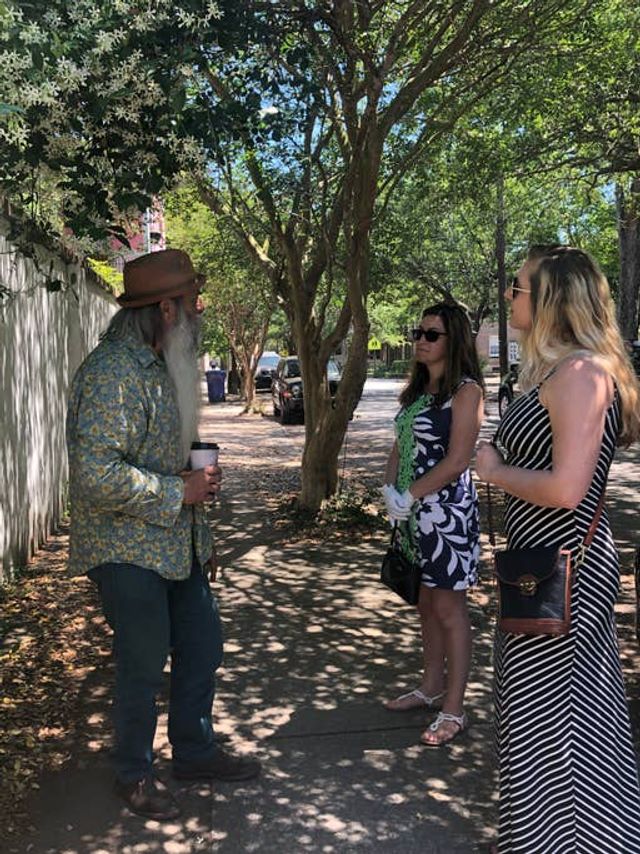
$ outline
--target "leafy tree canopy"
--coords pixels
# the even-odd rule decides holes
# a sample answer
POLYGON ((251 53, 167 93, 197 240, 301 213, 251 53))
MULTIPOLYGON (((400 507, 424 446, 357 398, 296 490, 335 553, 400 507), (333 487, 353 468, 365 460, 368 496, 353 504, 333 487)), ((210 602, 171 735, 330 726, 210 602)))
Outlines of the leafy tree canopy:
POLYGON ((353 0, 304 0, 211 4, 194 0, 160 1, 144 12, 131 0, 101 6, 96 0, 80 0, 74 7, 52 0, 51 16, 43 26, 30 5, 0 0, 8 25, 5 52, 17 53, 3 80, 4 101, 10 108, 3 119, 10 150, 6 163, 18 160, 23 184, 36 164, 44 162, 64 175, 66 215, 75 231, 85 227, 88 211, 94 231, 120 211, 145 204, 144 194, 156 192, 182 168, 191 173, 204 203, 231 224, 256 263, 263 268, 288 315, 300 358, 305 386, 306 442, 303 460, 302 505, 314 508, 335 489, 337 456, 345 430, 364 383, 369 325, 366 300, 370 289, 370 243, 373 224, 393 202, 398 184, 478 104, 550 55, 549 46, 569 57, 583 40, 583 20, 594 4, 587 0, 522 0, 516 3, 469 0, 457 2, 353 0), (325 361, 350 328, 351 345, 338 395, 331 402, 324 378, 325 361), (60 64, 74 82, 56 79, 60 64), (46 88, 56 80, 57 94, 46 88))
POLYGON ((249 260, 242 245, 224 217, 216 215, 200 201, 193 187, 185 186, 167 196, 166 203, 167 236, 171 245, 184 249, 189 253, 197 269, 208 277, 202 295, 210 310, 204 314, 204 344, 210 351, 225 355, 230 346, 243 372, 245 380, 244 393, 249 404, 253 396, 253 378, 258 359, 262 353, 274 308, 274 301, 269 282, 261 268, 249 260))
POLYGON ((391 344, 399 343, 407 327, 413 324, 426 304, 435 300, 453 298, 467 305, 478 326, 485 314, 494 317, 498 298, 496 261, 497 179, 506 170, 511 170, 504 181, 504 208, 507 268, 512 271, 519 265, 528 244, 567 241, 595 254, 615 287, 618 275, 615 211, 611 191, 605 183, 594 185, 566 167, 550 172, 526 174, 524 161, 513 163, 506 128, 498 128, 485 107, 459 122, 454 132, 441 141, 428 160, 417 165, 406 179, 398 185, 382 219, 373 230, 371 317, 373 331, 379 339, 391 344), (489 128, 486 135, 476 133, 480 123, 489 128))
MULTIPOLYGON (((250 20, 244 4, 203 0, 157 0, 153 4, 122 0, 106 3, 96 0, 50 0, 46 3, 0 1, 0 186, 15 200, 31 201, 44 175, 55 174, 61 185, 62 220, 77 233, 102 238, 107 227, 124 238, 125 234, 118 221, 124 212, 144 210, 178 170, 203 163, 199 107, 192 82, 199 69, 246 38, 245 30, 250 20)), ((207 121, 221 127, 226 117, 216 104, 208 104, 207 121)))

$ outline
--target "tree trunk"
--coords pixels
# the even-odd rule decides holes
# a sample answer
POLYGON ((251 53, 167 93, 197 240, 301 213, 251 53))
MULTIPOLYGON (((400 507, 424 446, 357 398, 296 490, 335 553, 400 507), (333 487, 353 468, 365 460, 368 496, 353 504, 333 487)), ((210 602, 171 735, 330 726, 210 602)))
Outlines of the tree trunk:
MULTIPOLYGON (((332 403, 325 381, 315 386, 310 395, 307 394, 307 385, 304 379, 305 421, 306 436, 302 460, 299 507, 311 513, 317 513, 324 501, 336 493, 339 485, 338 478, 339 457, 350 420, 360 398, 366 377, 367 343, 367 333, 363 334, 354 328, 353 335, 338 391, 332 403)), ((317 364, 317 355, 311 359, 317 364)), ((315 364, 311 372, 315 374, 315 364)))
POLYGON ((640 270, 640 177, 634 177, 627 193, 620 183, 616 188, 616 201, 619 247, 620 271, 618 302, 618 320, 623 339, 636 340, 638 332, 639 319, 640 270))
POLYGON ((253 403, 255 392, 255 388, 254 375, 249 370, 245 370, 242 376, 242 396, 246 403, 246 407, 249 408, 253 403))
POLYGON ((299 507, 313 513, 317 512, 325 500, 335 493, 338 487, 338 460, 349 421, 361 396, 366 377, 368 350, 369 323, 366 305, 370 255, 370 233, 381 149, 374 137, 363 149, 345 212, 346 275, 352 334, 347 357, 336 396, 332 403, 324 374, 326 365, 322 363, 318 348, 310 337, 299 337, 304 386, 306 438, 302 461, 302 479, 299 507), (313 384, 309 402, 307 398, 307 383, 310 378, 313 384))
POLYGON ((497 278, 498 302, 499 366, 501 376, 505 375, 509 369, 508 334, 506 308, 504 295, 507 287, 506 262, 506 230, 504 196, 504 177, 501 172, 498 178, 496 199, 497 203, 495 241, 495 251, 497 278))
MULTIPOLYGON (((302 459, 301 478, 301 490, 298 502, 300 508, 312 514, 317 513, 324 501, 336 493, 338 486, 338 460, 346 428, 339 430, 332 426, 331 409, 329 408, 317 422, 313 431, 307 433, 302 459)), ((308 420, 305 414, 305 426, 308 420)))
POLYGON ((228 379, 227 377, 228 387, 229 394, 237 394, 240 390, 240 375, 238 369, 236 356, 234 351, 230 348, 229 366, 228 379))
POLYGON ((324 501, 337 491, 337 462, 346 426, 337 424, 326 378, 326 365, 322 359, 317 341, 312 337, 297 336, 300 343, 298 350, 303 381, 305 424, 305 441, 301 464, 301 490, 298 500, 299 508, 313 514, 317 513, 324 501))
POLYGON ((245 348, 238 346, 238 343, 232 339, 230 343, 238 364, 240 365, 240 380, 241 396, 246 403, 247 410, 252 405, 255 393, 255 384, 254 377, 255 367, 253 358, 247 353, 245 348))

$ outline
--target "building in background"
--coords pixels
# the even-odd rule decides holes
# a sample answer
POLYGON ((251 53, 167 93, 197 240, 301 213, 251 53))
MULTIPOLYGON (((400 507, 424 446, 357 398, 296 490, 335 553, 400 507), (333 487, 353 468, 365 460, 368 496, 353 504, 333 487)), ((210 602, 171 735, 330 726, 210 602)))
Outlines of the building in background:
POLYGON ((110 242, 109 248, 113 256, 110 260, 114 267, 122 272, 125 263, 130 260, 143 254, 166 249, 166 234, 163 205, 159 199, 155 199, 153 205, 149 208, 139 217, 138 227, 128 232, 129 247, 114 237, 110 242))
MULTIPOLYGON (((499 345, 498 322, 485 322, 481 326, 476 338, 476 344, 479 357, 486 366, 486 370, 490 372, 499 372, 499 345)), ((508 358, 509 364, 520 361, 519 332, 508 327, 507 331, 508 337, 508 358)))
MULTIPOLYGON (((410 331, 408 328, 406 341, 395 346, 384 342, 380 342, 372 338, 370 343, 369 352, 370 364, 372 368, 379 366, 386 368, 396 365, 401 372, 407 366, 413 355, 413 344, 410 340, 410 331)), ((481 326, 476 337, 476 343, 478 355, 486 373, 499 373, 499 344, 498 323, 485 321, 481 326)), ((509 364, 520 361, 519 332, 508 327, 508 354, 509 364)))

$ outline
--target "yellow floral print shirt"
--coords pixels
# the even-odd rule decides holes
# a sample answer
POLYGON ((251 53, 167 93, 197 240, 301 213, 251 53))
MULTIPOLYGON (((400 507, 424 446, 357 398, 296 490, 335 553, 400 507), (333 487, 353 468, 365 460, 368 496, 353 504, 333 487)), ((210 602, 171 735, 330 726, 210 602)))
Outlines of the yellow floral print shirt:
POLYGON ((80 367, 72 383, 67 420, 71 505, 70 572, 77 576, 105 562, 131 563, 156 571, 166 579, 177 580, 190 576, 193 548, 202 565, 212 554, 211 536, 202 505, 183 506, 183 480, 177 475, 184 467, 181 453, 179 416, 170 378, 163 361, 151 348, 132 339, 107 335, 80 367))

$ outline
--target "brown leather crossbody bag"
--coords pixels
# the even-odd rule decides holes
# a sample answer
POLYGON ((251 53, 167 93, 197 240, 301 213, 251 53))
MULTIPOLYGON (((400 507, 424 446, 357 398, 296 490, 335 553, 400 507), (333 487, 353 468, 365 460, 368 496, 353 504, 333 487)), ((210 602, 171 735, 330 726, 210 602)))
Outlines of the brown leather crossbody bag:
POLYGON ((566 635, 570 631, 572 582, 574 574, 583 563, 586 552, 592 541, 604 506, 604 490, 592 520, 575 561, 570 551, 560 546, 546 546, 518 549, 496 550, 492 508, 491 489, 487 484, 489 531, 489 539, 494 551, 494 567, 499 596, 498 626, 502 631, 515 634, 538 635, 566 635))

